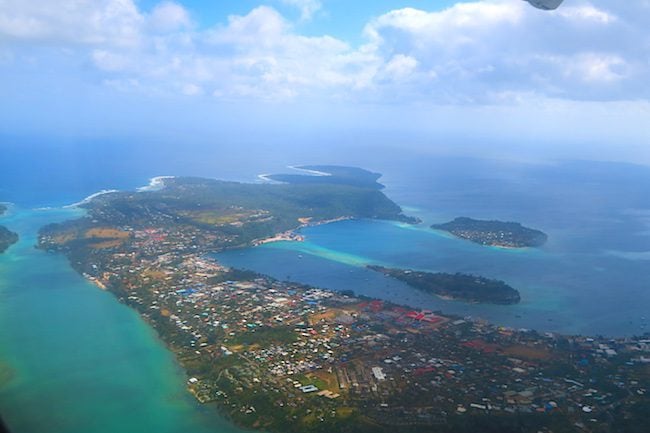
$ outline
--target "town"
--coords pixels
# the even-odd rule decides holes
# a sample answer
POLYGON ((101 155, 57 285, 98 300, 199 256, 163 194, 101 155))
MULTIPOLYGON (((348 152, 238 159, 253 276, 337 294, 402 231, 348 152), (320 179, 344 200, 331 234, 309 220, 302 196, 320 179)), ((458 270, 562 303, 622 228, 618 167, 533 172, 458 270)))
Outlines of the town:
POLYGON ((475 420, 506 425, 512 419, 528 416, 533 426, 559 431, 608 431, 611 420, 622 420, 648 407, 647 395, 650 371, 650 339, 612 339, 565 336, 501 328, 480 321, 412 309, 383 302, 275 280, 249 272, 227 269, 196 250, 198 233, 169 232, 161 228, 137 229, 119 226, 120 237, 112 244, 105 241, 95 244, 83 274, 117 295, 120 300, 138 310, 158 331, 188 373, 188 388, 201 403, 214 403, 240 425, 274 431, 381 431, 399 427, 401 431, 427 431, 428 426, 436 431, 470 429, 475 420))
POLYGON ((404 218, 399 207, 375 190, 360 190, 355 187, 316 185, 277 186, 245 185, 197 179, 165 179, 165 189, 156 192, 104 194, 87 203, 88 217, 44 227, 39 234, 39 248, 65 254, 74 269, 139 312, 157 331, 187 373, 187 387, 200 403, 212 404, 240 426, 272 432, 529 432, 590 432, 641 431, 650 421, 650 336, 612 339, 600 337, 568 336, 499 327, 471 317, 458 317, 356 296, 353 291, 337 292, 281 281, 246 270, 228 269, 211 258, 210 253, 228 248, 258 244, 266 239, 301 240, 292 227, 351 217, 404 218), (315 192, 328 204, 318 209, 304 205, 315 192), (356 207, 357 200, 372 198, 365 207, 356 207))

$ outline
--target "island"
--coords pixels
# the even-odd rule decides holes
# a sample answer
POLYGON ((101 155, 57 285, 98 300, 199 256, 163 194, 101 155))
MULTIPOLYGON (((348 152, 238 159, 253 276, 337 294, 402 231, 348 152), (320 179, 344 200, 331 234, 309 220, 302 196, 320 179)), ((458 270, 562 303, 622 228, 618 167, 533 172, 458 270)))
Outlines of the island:
POLYGON ((344 185, 297 184, 251 185, 190 178, 165 179, 160 191, 105 193, 83 203, 87 216, 41 229, 38 248, 66 255, 72 266, 89 280, 135 310, 158 332, 187 374, 187 390, 201 403, 214 406, 239 426, 272 433, 375 433, 574 432, 577 426, 589 426, 588 431, 638 431, 629 428, 647 425, 650 340, 645 337, 619 339, 554 335, 494 326, 481 321, 406 306, 274 279, 251 271, 227 268, 210 257, 212 251, 254 244, 257 239, 275 236, 308 221, 323 221, 344 217, 404 219, 399 207, 376 189, 344 185))
POLYGON ((401 281, 416 289, 445 298, 477 303, 506 304, 515 304, 520 302, 520 293, 516 290, 502 281, 461 273, 434 273, 391 268, 373 265, 369 265, 368 268, 401 281))
POLYGON ((377 181, 382 174, 369 171, 361 168, 355 167, 324 165, 306 165, 302 166, 291 167, 292 169, 302 172, 302 174, 278 174, 264 175, 263 177, 268 180, 292 184, 332 184, 345 185, 380 190, 386 187, 377 181))
MULTIPOLYGON (((4 252, 12 245, 17 242, 18 242, 19 238, 17 234, 9 230, 5 226, 0 226, 0 254, 4 252)), ((6 205, 0 203, 0 217, 7 211, 6 205)))
POLYGON ((12 245, 17 242, 18 242, 19 238, 17 234, 9 230, 5 226, 0 226, 0 253, 4 252, 12 245))
MULTIPOLYGON (((165 247, 186 242, 190 251, 210 252, 262 243, 271 239, 292 237, 290 232, 305 225, 355 218, 381 219, 408 222, 413 220, 403 214, 401 208, 378 190, 338 184, 252 184, 197 178, 166 178, 162 189, 137 192, 123 192, 109 191, 79 204, 89 212, 87 216, 76 220, 44 227, 41 231, 41 247, 62 249, 75 257, 74 266, 87 261, 75 259, 77 255, 94 254, 102 257, 102 252, 130 242, 134 230, 161 231, 154 237, 165 247)), ((84 268, 82 272, 91 272, 84 268)))
POLYGON ((433 224, 431 228, 448 232, 460 238, 483 245, 510 248, 538 247, 544 244, 547 240, 547 235, 541 231, 525 227, 516 222, 505 222, 493 220, 478 220, 466 217, 459 217, 450 222, 442 224, 433 224))

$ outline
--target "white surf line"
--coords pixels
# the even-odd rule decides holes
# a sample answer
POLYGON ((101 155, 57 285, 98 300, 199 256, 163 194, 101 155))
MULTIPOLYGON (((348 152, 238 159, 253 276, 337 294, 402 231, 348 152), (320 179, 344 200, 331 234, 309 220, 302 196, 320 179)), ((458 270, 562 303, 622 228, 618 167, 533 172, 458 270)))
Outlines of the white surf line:
POLYGON ((261 175, 257 175, 257 178, 266 183, 271 184, 287 184, 290 182, 287 182, 276 180, 269 177, 274 175, 272 174, 259 174, 261 175))
POLYGON ((319 176, 332 176, 332 174, 330 173, 314 170, 292 166, 287 166, 287 168, 294 170, 303 172, 308 173, 312 175, 319 176))
POLYGON ((96 193, 92 194, 80 201, 69 205, 63 206, 63 208, 72 208, 77 207, 81 205, 86 204, 93 200, 93 199, 102 195, 120 192, 119 190, 112 189, 110 190, 102 190, 96 193))
POLYGON ((136 191, 139 192, 157 191, 162 190, 165 186, 165 179, 173 179, 177 176, 157 176, 150 179, 149 184, 145 186, 137 188, 136 191))

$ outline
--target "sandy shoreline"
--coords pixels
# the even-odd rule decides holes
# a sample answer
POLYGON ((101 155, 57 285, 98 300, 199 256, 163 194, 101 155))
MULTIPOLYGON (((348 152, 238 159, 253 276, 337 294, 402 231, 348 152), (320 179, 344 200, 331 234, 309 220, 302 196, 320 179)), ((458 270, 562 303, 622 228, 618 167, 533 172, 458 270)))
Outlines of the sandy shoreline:
MULTIPOLYGON (((136 188, 137 193, 138 192, 159 191, 165 187, 165 180, 175 178, 175 176, 157 176, 150 179, 149 184, 145 186, 136 188)), ((100 196, 108 194, 117 193, 121 190, 113 189, 103 189, 86 197, 80 201, 62 207, 66 209, 78 207, 82 205, 86 204, 90 202, 94 199, 100 196)), ((50 209, 52 208, 39 208, 45 210, 50 209)))
POLYGON ((277 242, 304 242, 305 239, 304 236, 297 233, 293 230, 285 232, 270 237, 252 241, 252 246, 259 246, 265 244, 277 242))
POLYGON ((305 236, 298 233, 299 230, 306 227, 311 227, 343 221, 354 219, 351 217, 341 217, 333 219, 316 221, 312 222, 310 218, 300 218, 301 225, 294 229, 265 238, 252 241, 252 246, 257 246, 269 243, 278 242, 305 242, 305 236))
POLYGON ((269 177, 274 175, 270 174, 266 173, 267 174, 261 174, 257 175, 257 178, 262 181, 266 183, 273 184, 286 184, 286 182, 279 181, 271 178, 269 177))
POLYGON ((311 174, 311 175, 318 176, 332 176, 332 174, 330 173, 314 170, 299 167, 295 166, 287 166, 287 168, 298 171, 311 174))
POLYGON ((149 184, 145 186, 137 188, 136 191, 141 192, 158 191, 164 188, 166 179, 173 179, 177 176, 157 176, 150 179, 149 184))
POLYGON ((100 191, 90 195, 78 202, 68 205, 62 207, 66 209, 77 207, 88 203, 97 197, 108 194, 120 192, 119 190, 111 189, 109 190, 100 190, 100 191))

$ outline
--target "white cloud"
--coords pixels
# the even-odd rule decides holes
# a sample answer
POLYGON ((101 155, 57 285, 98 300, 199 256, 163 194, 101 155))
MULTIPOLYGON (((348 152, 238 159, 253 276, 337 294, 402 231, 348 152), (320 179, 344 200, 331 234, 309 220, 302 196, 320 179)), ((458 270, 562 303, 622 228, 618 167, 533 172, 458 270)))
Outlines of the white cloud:
POLYGON ((263 6, 255 9, 245 16, 230 16, 227 25, 211 29, 200 36, 204 50, 199 52, 181 53, 178 58, 180 70, 213 87, 212 93, 226 97, 237 97, 286 98, 328 87, 349 84, 351 77, 345 76, 344 66, 355 61, 345 56, 353 54, 353 50, 345 43, 329 36, 317 37, 306 37, 293 33, 291 24, 274 9, 263 6))
POLYGON ((317 0, 281 0, 284 4, 292 6, 298 8, 301 14, 301 21, 307 21, 311 20, 315 13, 322 9, 322 5, 321 1, 317 0))
POLYGON ((565 70, 569 73, 574 73, 578 78, 588 82, 592 82, 596 83, 601 82, 605 83, 619 81, 625 78, 628 66, 622 58, 616 55, 601 55, 589 53, 584 53, 572 59, 572 64, 567 64, 565 70))
MULTIPOLYGON (((196 95, 214 95, 220 98, 341 98, 410 103, 418 100, 446 104, 490 104, 519 103, 536 98, 591 100, 650 99, 646 83, 650 70, 650 37, 645 29, 650 25, 646 2, 608 3, 608 9, 586 0, 577 0, 553 12, 541 12, 518 0, 486 0, 457 4, 444 10, 433 12, 409 8, 390 11, 369 21, 363 30, 366 40, 359 48, 331 36, 305 36, 273 7, 260 6, 243 15, 231 15, 226 22, 207 29, 196 29, 187 10, 175 2, 164 1, 147 13, 138 9, 133 0, 29 0, 0 0, 0 38, 10 50, 14 40, 62 47, 87 46, 87 54, 103 75, 100 79, 117 88, 196 95)), ((302 19, 308 19, 322 7, 318 0, 283 0, 300 9, 302 19)))
POLYGON ((392 11, 375 18, 364 29, 378 57, 392 60, 400 55, 415 59, 420 73, 429 72, 428 86, 421 79, 416 82, 422 94, 443 102, 490 103, 493 95, 517 95, 534 94, 573 99, 599 100, 638 97, 634 92, 644 91, 641 83, 650 71, 647 59, 650 49, 647 38, 641 29, 619 18, 616 14, 583 1, 574 6, 561 8, 551 13, 538 11, 521 2, 509 0, 487 0, 458 4, 442 11, 430 12, 409 8, 392 11))
POLYGON ((9 39, 27 40, 46 43, 91 44, 107 44, 123 46, 135 45, 139 42, 141 26, 144 20, 132 0, 65 0, 61 1, 41 0, 0 0, 0 36, 9 39))
POLYGON ((189 83, 182 86, 182 93, 187 96, 194 96, 203 94, 203 90, 201 87, 191 83, 189 83))
POLYGON ((373 20, 366 27, 365 31, 372 39, 383 39, 382 35, 386 29, 396 30, 412 36, 418 36, 424 39, 416 42, 429 42, 457 44, 470 41, 480 34, 493 30, 497 26, 520 23, 524 14, 524 7, 518 3, 507 2, 477 2, 475 3, 461 3, 440 12, 429 12, 411 8, 407 8, 391 11, 373 20))
POLYGON ((557 14, 567 19, 579 21, 594 22, 604 24, 608 24, 617 20, 617 17, 606 11, 598 9, 592 5, 588 4, 578 6, 569 6, 558 9, 557 14))
POLYGON ((106 50, 101 49, 97 49, 92 52, 92 57, 93 61, 97 67, 105 71, 117 71, 124 70, 128 66, 129 60, 128 58, 118 53, 110 52, 106 50))
POLYGON ((266 6, 261 6, 254 9, 248 14, 243 16, 232 15, 228 17, 228 26, 219 27, 207 32, 209 42, 216 44, 229 44, 241 47, 248 46, 246 47, 256 46, 261 49, 276 44, 281 36, 289 31, 290 25, 288 21, 274 9, 266 6))
POLYGON ((156 5, 151 14, 149 20, 152 27, 155 31, 162 32, 171 32, 186 28, 190 28, 192 23, 188 11, 180 5, 176 3, 168 1, 156 5))
POLYGON ((418 65, 418 61, 414 58, 399 53, 387 62, 384 68, 385 73, 390 77, 399 80, 403 80, 409 78, 416 69, 418 65))

